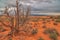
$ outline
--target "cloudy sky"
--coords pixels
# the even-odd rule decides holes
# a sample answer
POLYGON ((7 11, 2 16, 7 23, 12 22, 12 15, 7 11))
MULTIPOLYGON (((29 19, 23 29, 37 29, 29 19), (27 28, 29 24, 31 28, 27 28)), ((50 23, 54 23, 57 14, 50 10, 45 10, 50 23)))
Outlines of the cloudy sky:
MULTIPOLYGON (((45 12, 60 12, 60 0, 20 0, 19 2, 25 6, 25 7, 30 5, 32 10, 32 11, 36 11, 45 12)), ((4 7, 8 5, 14 5, 16 0, 0 0, 0 8, 4 7)))

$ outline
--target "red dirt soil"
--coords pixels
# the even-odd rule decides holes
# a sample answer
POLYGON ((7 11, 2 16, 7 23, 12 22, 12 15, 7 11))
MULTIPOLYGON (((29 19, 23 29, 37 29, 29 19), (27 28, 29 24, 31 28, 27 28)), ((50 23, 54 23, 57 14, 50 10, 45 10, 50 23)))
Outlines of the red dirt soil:
MULTIPOLYGON (((51 28, 52 30, 52 28, 57 30, 57 31, 60 35, 60 22, 56 23, 58 25, 54 25, 55 21, 55 18, 54 21, 51 17, 50 19, 50 16, 31 16, 29 22, 28 26, 32 24, 32 25, 33 28, 37 28, 38 29, 37 34, 33 35, 28 35, 26 32, 24 35, 24 32, 21 32, 21 34, 13 37, 12 40, 38 40, 39 38, 40 37, 41 37, 45 40, 52 40, 51 37, 50 39, 48 34, 44 34, 43 32, 45 32, 43 31, 49 28, 51 28), (45 28, 42 26, 47 26, 45 28), (44 24, 44 22, 45 22, 45 23, 44 24)), ((9 27, 4 27, 4 26, 0 21, 0 25, 2 25, 5 30, 6 28, 6 31, 4 32, 0 32, 0 40, 2 39, 1 36, 2 35, 6 35, 11 31, 9 27)), ((1 20, 7 25, 11 24, 8 22, 8 20, 3 19, 7 17, 0 17, 4 20, 1 20)), ((9 40, 9 38, 8 37, 4 37, 6 38, 2 40, 9 40)), ((60 40, 60 36, 59 35, 57 40, 60 40)))

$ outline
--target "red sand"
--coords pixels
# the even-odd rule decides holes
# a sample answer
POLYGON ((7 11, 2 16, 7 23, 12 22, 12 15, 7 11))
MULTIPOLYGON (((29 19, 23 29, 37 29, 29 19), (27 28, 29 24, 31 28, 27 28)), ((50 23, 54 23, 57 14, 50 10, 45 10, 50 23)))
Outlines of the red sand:
MULTIPOLYGON (((39 38, 40 37, 41 37, 45 40, 52 40, 50 39, 48 34, 45 34, 43 33, 46 28, 52 28, 56 29, 59 34, 60 34, 60 23, 57 23, 57 25, 54 25, 54 22, 56 21, 51 20, 53 19, 49 17, 51 16, 31 16, 33 17, 29 17, 31 18, 28 25, 32 24, 33 29, 35 26, 38 30, 37 34, 28 36, 27 33, 25 36, 23 32, 20 36, 18 35, 19 36, 15 36, 11 39, 14 40, 20 40, 18 39, 23 40, 38 40, 39 38), (44 25, 47 27, 45 28, 41 27, 44 25), (36 20, 34 19, 38 19, 34 22, 31 20, 36 20), (43 21, 44 18, 49 18, 44 20, 43 21), (45 24, 42 22, 46 22, 45 24), (48 20, 49 22, 46 21, 48 20)), ((4 28, 7 30, 4 32, 0 32, 0 35, 6 35, 11 31, 9 27, 4 27, 4 26, 0 21, 0 25, 3 25, 3 29, 4 28)), ((8 24, 10 23, 5 20, 6 21, 3 23, 8 24)), ((5 39, 2 40, 9 40, 7 36, 5 39)), ((60 40, 60 36, 58 36, 58 40, 60 40)), ((6 17, 1 17, 4 18, 6 17)), ((0 39, 1 40, 1 37, 0 39)))

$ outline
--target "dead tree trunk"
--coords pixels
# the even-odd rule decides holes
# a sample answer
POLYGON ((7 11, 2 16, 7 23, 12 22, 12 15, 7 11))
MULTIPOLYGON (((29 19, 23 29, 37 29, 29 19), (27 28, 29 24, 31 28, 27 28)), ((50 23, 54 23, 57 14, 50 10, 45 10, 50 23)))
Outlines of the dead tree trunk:
MULTIPOLYGON (((21 10, 19 10, 19 3, 18 0, 16 0, 16 11, 15 11, 15 16, 13 16, 12 17, 9 15, 9 13, 8 13, 8 8, 5 9, 4 13, 6 13, 7 14, 7 19, 9 17, 10 18, 10 21, 9 22, 12 22, 10 23, 11 25, 6 25, 6 24, 5 25, 3 21, 0 21, 4 26, 7 26, 10 27, 11 30, 10 33, 7 34, 13 37, 13 35, 15 35, 16 33, 20 32, 20 30, 19 30, 19 21, 21 21, 21 24, 24 26, 25 22, 26 22, 30 14, 30 8, 28 6, 27 11, 24 12, 24 8, 22 13, 23 14, 22 16, 20 15, 21 13, 19 11, 21 11, 21 10), (26 13, 26 15, 24 15, 24 13, 26 13), (14 21, 15 21, 15 25, 14 25, 14 21), (21 19, 23 20, 21 21, 21 19), (14 19, 16 19, 14 20, 14 19), (19 14, 20 13, 20 14, 19 14)), ((22 27, 22 28, 24 28, 22 27)))
POLYGON ((16 0, 16 15, 15 13, 16 21, 16 27, 15 25, 16 29, 19 29, 19 5, 17 4, 19 4, 18 0, 16 0))

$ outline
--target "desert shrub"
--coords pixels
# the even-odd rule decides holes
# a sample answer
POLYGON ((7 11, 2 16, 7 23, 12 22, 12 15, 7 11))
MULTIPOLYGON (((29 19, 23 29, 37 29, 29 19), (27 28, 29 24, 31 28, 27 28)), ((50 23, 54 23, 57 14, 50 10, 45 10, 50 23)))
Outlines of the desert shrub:
POLYGON ((43 21, 43 25, 44 24, 47 22, 43 21))
POLYGON ((52 21, 55 21, 55 19, 52 19, 52 21))
POLYGON ((60 19, 60 16, 58 16, 57 19, 60 19))
POLYGON ((43 21, 47 20, 45 19, 47 18, 43 18, 43 21))
POLYGON ((57 29, 49 29, 49 28, 44 31, 44 32, 49 34, 54 33, 56 33, 58 36, 59 33, 55 30, 57 29))
POLYGON ((40 20, 40 18, 32 18, 31 20, 34 22, 36 22, 40 20))
POLYGON ((49 16, 51 17, 49 18, 56 19, 56 17, 54 16, 49 16))
POLYGON ((60 22, 60 19, 56 19, 56 22, 60 22))
POLYGON ((58 25, 57 22, 52 23, 55 25, 58 25))
POLYGON ((41 36, 38 40, 44 40, 41 36))
POLYGON ((53 16, 50 16, 50 18, 53 18, 53 16))
POLYGON ((51 33, 49 36, 51 39, 56 40, 57 40, 58 35, 55 33, 51 33))
POLYGON ((10 18, 6 18, 7 21, 10 21, 10 18))
POLYGON ((47 20, 47 22, 50 22, 50 20, 47 20))
POLYGON ((43 33, 46 34, 50 33, 50 30, 48 28, 46 31, 45 29, 43 33))
POLYGON ((12 40, 12 38, 9 38, 9 40, 12 40))
POLYGON ((57 31, 54 29, 47 29, 43 32, 46 34, 49 34, 49 37, 54 40, 57 40, 58 35, 59 35, 57 31))
POLYGON ((1 25, 0 28, 1 33, 2 32, 6 31, 1 25))
POLYGON ((33 29, 32 32, 33 35, 37 34, 38 30, 37 29, 33 29))
POLYGON ((43 27, 42 25, 42 28, 46 28, 45 24, 43 27))

